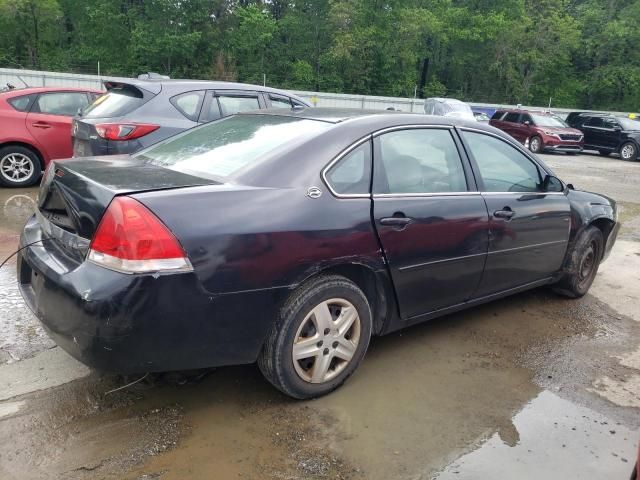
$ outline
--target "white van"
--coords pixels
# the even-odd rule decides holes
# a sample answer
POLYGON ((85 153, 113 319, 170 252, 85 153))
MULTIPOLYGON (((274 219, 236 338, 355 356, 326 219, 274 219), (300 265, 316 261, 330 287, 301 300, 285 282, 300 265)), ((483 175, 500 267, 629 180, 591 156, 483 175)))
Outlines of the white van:
POLYGON ((448 98, 429 98, 425 100, 424 110, 426 114, 440 116, 449 116, 471 120, 476 120, 470 106, 466 103, 456 99, 448 98))

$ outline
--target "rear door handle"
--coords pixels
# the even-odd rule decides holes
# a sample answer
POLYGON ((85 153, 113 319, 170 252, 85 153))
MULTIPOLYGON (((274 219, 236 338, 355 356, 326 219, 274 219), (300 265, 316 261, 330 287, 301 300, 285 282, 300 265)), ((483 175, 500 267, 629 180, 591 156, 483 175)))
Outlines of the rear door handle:
POLYGON ((507 219, 508 220, 512 218, 515 214, 515 212, 509 207, 505 207, 501 210, 498 210, 493 213, 493 216, 497 218, 507 219))
POLYGON ((388 217, 380 219, 380 224, 386 226, 405 226, 412 222, 412 219, 409 217, 403 217, 397 216, 399 217, 388 217))
POLYGON ((38 128, 46 129, 51 128, 51 125, 41 122, 37 122, 32 124, 33 127, 38 128))

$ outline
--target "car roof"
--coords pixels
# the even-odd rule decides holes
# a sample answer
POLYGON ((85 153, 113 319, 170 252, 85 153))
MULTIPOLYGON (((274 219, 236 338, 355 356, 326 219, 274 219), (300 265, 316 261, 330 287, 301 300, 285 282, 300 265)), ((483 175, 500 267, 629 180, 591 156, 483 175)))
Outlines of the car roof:
POLYGON ((157 94, 166 88, 174 91, 195 89, 226 90, 240 90, 257 91, 282 95, 286 95, 308 104, 308 102, 292 93, 285 90, 264 86, 251 84, 221 81, 176 79, 114 79, 112 80, 105 80, 104 85, 117 84, 130 85, 150 91, 157 94))
POLYGON ((538 110, 532 110, 512 108, 501 108, 496 110, 496 113, 500 112, 505 113, 526 113, 540 115, 551 116, 556 115, 552 112, 550 112, 538 110))
POLYGON ((429 100, 433 100, 442 103, 465 103, 465 102, 458 99, 452 98, 432 97, 426 99, 429 100))
POLYGON ((496 133, 496 129, 474 120, 468 120, 456 117, 448 117, 396 111, 382 110, 371 110, 351 108, 308 107, 304 108, 298 107, 291 109, 267 109, 241 113, 237 115, 269 115, 294 117, 336 124, 347 122, 355 122, 362 121, 374 126, 378 124, 381 128, 392 127, 396 125, 435 125, 469 127, 496 133))
POLYGON ((90 88, 64 87, 26 87, 24 88, 18 88, 0 92, 0 94, 7 98, 11 98, 15 96, 19 96, 38 93, 63 92, 81 92, 104 93, 99 90, 90 88))

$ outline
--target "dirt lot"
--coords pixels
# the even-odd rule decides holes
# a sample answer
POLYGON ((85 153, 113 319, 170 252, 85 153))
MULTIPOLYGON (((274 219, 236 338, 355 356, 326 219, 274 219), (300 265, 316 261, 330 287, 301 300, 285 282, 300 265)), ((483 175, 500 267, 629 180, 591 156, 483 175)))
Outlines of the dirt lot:
MULTIPOLYGON (((590 294, 576 302, 562 299, 543 288, 374 340, 361 368, 343 388, 326 398, 305 402, 290 401, 267 384, 253 365, 202 372, 150 376, 130 388, 109 392, 137 378, 103 377, 72 360, 51 342, 22 303, 15 284, 14 262, 0 272, 0 479, 98 478, 157 479, 213 478, 228 479, 481 479, 485 478, 608 479, 629 477, 640 431, 640 164, 593 156, 544 155, 545 159, 563 179, 580 188, 598 191, 619 200, 624 228, 609 260, 603 265, 590 294)), ((0 258, 15 250, 19 229, 33 207, 36 190, 0 190, 0 258)))

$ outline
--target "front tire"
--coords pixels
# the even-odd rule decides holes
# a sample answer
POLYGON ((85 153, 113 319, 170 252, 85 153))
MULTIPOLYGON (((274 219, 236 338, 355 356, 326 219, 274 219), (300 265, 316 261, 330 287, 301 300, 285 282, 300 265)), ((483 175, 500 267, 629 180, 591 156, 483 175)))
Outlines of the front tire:
POLYGON ((566 272, 561 280, 553 287, 556 292, 564 296, 571 298, 580 298, 586 294, 594 281, 602 257, 604 245, 604 239, 601 230, 594 226, 589 226, 580 236, 576 241, 565 268, 566 272))
POLYGON ((635 144, 631 142, 627 142, 622 145, 619 152, 620 156, 623 160, 630 161, 636 160, 638 152, 635 144))
POLYGON ((0 148, 0 185, 7 187, 26 187, 37 183, 40 178, 42 171, 42 166, 38 156, 32 149, 19 145, 11 145, 0 148))
POLYGON ((266 341, 258 361, 258 366, 267 380, 285 394, 297 399, 307 399, 324 395, 338 388, 355 371, 365 354, 371 337, 372 325, 371 309, 364 293, 352 282, 344 277, 333 275, 322 275, 309 281, 294 291, 286 302, 266 341))
POLYGON ((537 154, 542 152, 544 149, 544 144, 542 140, 539 136, 534 136, 529 140, 529 145, 530 151, 537 154))

